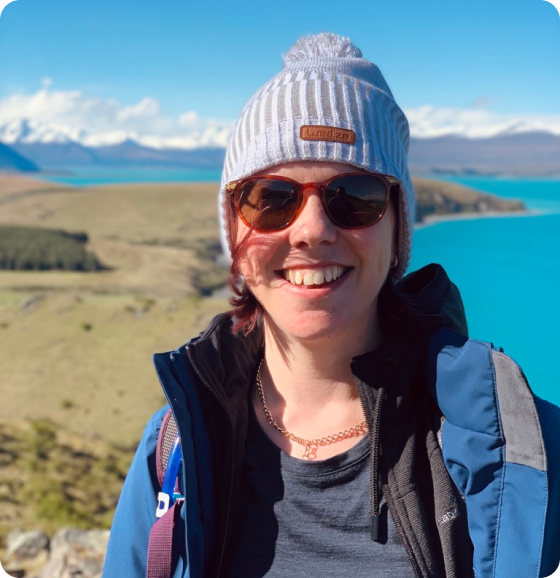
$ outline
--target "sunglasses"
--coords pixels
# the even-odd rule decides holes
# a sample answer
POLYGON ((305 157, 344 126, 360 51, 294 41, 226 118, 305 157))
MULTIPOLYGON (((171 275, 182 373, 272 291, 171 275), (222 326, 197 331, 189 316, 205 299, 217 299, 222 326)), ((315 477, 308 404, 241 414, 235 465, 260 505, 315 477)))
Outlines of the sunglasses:
POLYGON ((289 178, 281 176, 255 176, 228 183, 225 188, 232 197, 234 205, 242 221, 249 227, 258 231, 277 231, 285 228, 295 221, 305 205, 304 191, 308 188, 318 189, 324 211, 332 222, 340 228, 355 229, 369 227, 380 221, 387 209, 391 188, 400 184, 399 180, 393 177, 379 174, 349 173, 334 176, 321 183, 300 183, 289 178))

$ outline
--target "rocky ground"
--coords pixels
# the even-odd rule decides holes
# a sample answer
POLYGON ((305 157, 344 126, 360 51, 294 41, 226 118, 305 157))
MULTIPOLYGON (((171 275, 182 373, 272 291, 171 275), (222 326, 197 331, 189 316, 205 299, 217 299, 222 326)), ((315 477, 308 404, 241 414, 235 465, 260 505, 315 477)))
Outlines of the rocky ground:
POLYGON ((51 540, 42 531, 12 531, 7 538, 7 546, 2 566, 7 573, 15 578, 101 578, 106 549, 109 537, 109 530, 81 530, 73 528, 62 528, 55 533, 51 540))

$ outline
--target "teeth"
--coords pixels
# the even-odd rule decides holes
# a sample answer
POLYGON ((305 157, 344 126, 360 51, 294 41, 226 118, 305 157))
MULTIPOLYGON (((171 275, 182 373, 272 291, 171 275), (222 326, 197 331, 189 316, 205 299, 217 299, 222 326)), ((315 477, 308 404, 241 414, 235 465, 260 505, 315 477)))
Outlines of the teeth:
POLYGON ((333 266, 320 269, 307 270, 295 269, 296 270, 288 269, 283 270, 283 275, 286 280, 293 284, 299 285, 303 284, 307 286, 320 285, 331 282, 341 277, 345 273, 346 269, 341 266, 333 266))
POLYGON ((315 285, 319 285, 323 283, 324 283, 324 276, 323 272, 320 271, 315 273, 313 278, 313 282, 315 285))

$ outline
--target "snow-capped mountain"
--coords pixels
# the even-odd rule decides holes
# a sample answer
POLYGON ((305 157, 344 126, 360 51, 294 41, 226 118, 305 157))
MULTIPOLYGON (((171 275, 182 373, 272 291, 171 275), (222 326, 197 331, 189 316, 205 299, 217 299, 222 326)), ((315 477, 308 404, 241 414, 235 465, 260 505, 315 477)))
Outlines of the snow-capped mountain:
MULTIPOLYGON (((104 99, 77 91, 58 91, 48 84, 33 94, 13 94, 0 100, 0 141, 31 162, 43 168, 97 165, 112 166, 166 166, 198 168, 221 168, 225 149, 234 124, 232 121, 201 117, 192 110, 174 117, 164 114, 157 100, 145 98, 135 104, 124 106, 114 99, 104 99)), ((405 109, 412 135, 409 158, 413 172, 473 172, 507 174, 560 174, 560 115, 506 114, 475 107, 461 109, 425 106, 405 109)))
POLYGON ((24 118, 18 118, 0 124, 0 141, 6 144, 23 143, 59 143, 78 142, 84 138, 83 131, 65 127, 24 118))

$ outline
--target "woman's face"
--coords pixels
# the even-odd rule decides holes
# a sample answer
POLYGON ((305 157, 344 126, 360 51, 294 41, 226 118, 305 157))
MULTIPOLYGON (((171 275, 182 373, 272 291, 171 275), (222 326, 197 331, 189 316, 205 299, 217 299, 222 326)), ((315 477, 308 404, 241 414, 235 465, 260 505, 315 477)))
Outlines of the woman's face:
MULTIPOLYGON (((288 337, 302 340, 317 339, 346 335, 361 338, 375 327, 378 294, 387 276, 394 251, 394 237, 395 217, 391 202, 382 220, 371 227, 359 229, 341 229, 331 222, 322 206, 318 189, 305 189, 306 203, 296 220, 285 229, 273 232, 252 232, 240 261, 240 270, 247 283, 264 310, 265 323, 278 329, 288 337), (296 283, 299 277, 309 282, 312 277, 317 284, 296 283), (333 275, 336 280, 320 282, 322 277, 326 279, 333 275)), ((286 176, 299 182, 322 182, 339 173, 365 172, 345 164, 307 161, 280 165, 257 174, 286 176)), ((239 219, 238 228, 238 243, 247 233, 247 228, 239 219)))

